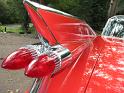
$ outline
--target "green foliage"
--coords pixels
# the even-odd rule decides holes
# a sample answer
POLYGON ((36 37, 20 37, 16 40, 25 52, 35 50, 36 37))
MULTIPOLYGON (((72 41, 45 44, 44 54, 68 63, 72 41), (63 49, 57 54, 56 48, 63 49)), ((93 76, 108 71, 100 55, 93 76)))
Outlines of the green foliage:
POLYGON ((117 13, 123 15, 124 15, 124 0, 120 0, 117 10, 117 13))
POLYGON ((23 19, 24 15, 23 17, 23 11, 25 10, 22 3, 22 0, 0 0, 0 7, 1 5, 0 9, 0 13, 1 11, 0 16, 0 22, 3 24, 8 24, 17 23, 21 23, 22 22, 24 18, 23 19))
POLYGON ((80 7, 79 2, 80 4, 79 0, 59 0, 59 5, 61 9, 62 10, 66 12, 70 13, 76 16, 79 14, 79 15, 81 14, 77 13, 80 8, 78 7, 80 7), (77 12, 76 13, 76 11, 77 11, 77 12))
POLYGON ((20 16, 20 10, 17 3, 13 0, 8 0, 7 2, 9 14, 9 19, 11 23, 16 23, 19 22, 17 23, 21 22, 22 18, 20 16), (11 6, 11 7, 10 8, 10 6, 11 6), (18 21, 17 22, 17 20, 18 20, 18 21))
POLYGON ((3 32, 4 30, 2 24, 0 22, 0 32, 3 32))
POLYGON ((30 26, 32 27, 29 27, 29 32, 30 32, 35 35, 38 33, 36 32, 34 26, 30 26))
MULTIPOLYGON (((47 5, 55 8, 66 12, 76 16, 81 19, 83 19, 89 24, 93 27, 93 29, 97 30, 101 30, 103 27, 107 19, 107 14, 108 8, 110 1, 111 0, 44 0, 46 6, 47 5)), ((25 10, 23 5, 22 0, 0 0, 0 21, 2 24, 23 23, 23 25, 27 26, 26 24, 30 21, 27 14, 26 10, 25 10)), ((120 14, 124 14, 124 8, 123 3, 124 5, 124 0, 120 0, 119 6, 118 9, 118 13, 120 14)), ((32 0, 38 2, 41 0, 32 0)))
POLYGON ((107 16, 109 5, 108 0, 94 0, 92 4, 90 13, 91 21, 89 20, 90 23, 93 28, 97 30, 102 30, 102 29, 105 24, 107 20, 107 16))
POLYGON ((22 29, 21 25, 16 24, 10 25, 4 25, 0 24, 0 32, 15 33, 17 33, 24 32, 23 27, 22 29), (5 30, 6 27, 6 32, 5 30))
POLYGON ((8 13, 7 4, 6 4, 4 0, 4 2, 1 0, 0 1, 0 23, 7 23, 8 21, 8 13))

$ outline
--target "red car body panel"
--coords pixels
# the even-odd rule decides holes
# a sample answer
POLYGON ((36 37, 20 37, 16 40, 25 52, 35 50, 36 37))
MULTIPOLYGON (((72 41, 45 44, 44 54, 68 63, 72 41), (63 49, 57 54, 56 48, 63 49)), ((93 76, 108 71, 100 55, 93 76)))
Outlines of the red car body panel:
POLYGON ((101 93, 99 92, 106 93, 123 93, 124 91, 124 40, 118 39, 107 38, 103 37, 102 39, 104 40, 104 44, 106 45, 102 46, 102 50, 100 54, 100 56, 98 60, 94 71, 89 84, 87 90, 87 92, 85 93, 101 93))
MULTIPOLYGON (((39 33, 43 36, 49 41, 51 45, 58 43, 67 48, 71 51, 73 60, 72 65, 67 67, 59 73, 55 75, 50 78, 48 76, 44 78, 44 79, 39 90, 39 93, 45 92, 46 91, 48 93, 62 93, 60 92, 68 93, 69 91, 73 93, 77 93, 79 91, 85 91, 85 89, 92 73, 92 71, 96 62, 96 60, 92 60, 92 62, 93 63, 89 63, 90 61, 86 60, 88 59, 88 55, 94 55, 95 52, 99 52, 96 50, 91 51, 93 47, 89 47, 92 45, 91 43, 95 37, 95 34, 89 26, 84 22, 71 16, 66 16, 52 12, 47 11, 45 10, 39 9, 36 11, 26 3, 24 4, 30 16, 35 27, 39 33), (45 26, 44 25, 45 30, 44 30, 42 25, 38 25, 45 21, 45 22, 47 25, 45 29, 45 26), (46 31, 46 29, 48 26, 51 32, 49 34, 49 30, 47 29, 46 31), (70 85, 73 89, 71 91, 70 89, 70 85), (47 32, 45 32, 43 33, 42 29, 47 32), (41 16, 44 19, 42 20, 41 21, 41 16), (49 37, 48 34, 51 35, 49 39, 49 37), (56 86, 55 88, 52 86, 56 86), (81 87, 83 88, 80 88, 81 87)), ((97 54, 96 56, 98 56, 97 54)), ((90 58, 89 60, 91 60, 90 58)))
MULTIPOLYGON (((41 8, 38 8, 36 11, 33 7, 29 6, 29 4, 25 2, 24 5, 28 12, 30 17, 31 17, 32 22, 34 25, 39 34, 45 38, 47 40, 48 40, 50 45, 53 45, 60 44, 64 47, 69 49, 72 55, 72 61, 74 62, 78 57, 89 45, 95 37, 96 35, 92 29, 84 22, 70 15, 67 16, 60 14, 45 10, 41 8)), ((66 64, 67 63, 72 63, 68 61, 69 62, 62 62, 66 64)))
POLYGON ((55 44, 56 42, 55 38, 51 35, 51 32, 50 32, 48 27, 47 26, 44 22, 43 20, 37 13, 33 8, 26 3, 24 5, 30 15, 31 20, 34 26, 40 35, 44 36, 44 38, 46 38, 51 44, 55 44))
POLYGON ((41 84, 40 88, 38 93, 101 93, 99 92, 106 93, 123 93, 124 89, 124 84, 123 80, 124 76, 124 57, 123 59, 124 54, 123 47, 124 49, 124 44, 122 44, 124 41, 124 40, 107 38, 98 36, 90 46, 82 53, 77 61, 67 68, 60 73, 56 75, 51 78, 46 77, 43 81, 43 84, 41 84), (100 42, 102 43, 97 43, 100 42))
POLYGON ((82 35, 89 35, 87 34, 95 35, 95 34, 89 26, 84 22, 71 16, 66 16, 52 12, 41 9, 39 9, 36 11, 30 6, 26 3, 24 3, 25 6, 28 12, 30 17, 31 17, 32 22, 34 25, 36 29, 39 33, 40 34, 46 39, 48 40, 50 45, 60 44, 66 47, 70 50, 72 51, 84 43, 84 44, 88 42, 87 41, 94 39, 94 35, 93 37, 86 37, 82 39, 82 35))
POLYGON ((67 68, 65 69, 60 73, 59 73, 51 78, 48 79, 50 80, 43 80, 43 84, 41 85, 38 93, 44 93, 42 92, 49 93, 85 93, 89 82, 93 72, 99 56, 99 52, 100 53, 102 45, 103 45, 101 41, 103 40, 99 37, 98 37, 94 40, 93 44, 89 45, 85 51, 81 53, 81 54, 77 60, 77 61, 67 68), (47 85, 47 87, 43 87, 44 85, 45 82, 47 85), (100 44, 96 42, 101 42, 100 44), (100 45, 101 47, 99 47, 100 45))

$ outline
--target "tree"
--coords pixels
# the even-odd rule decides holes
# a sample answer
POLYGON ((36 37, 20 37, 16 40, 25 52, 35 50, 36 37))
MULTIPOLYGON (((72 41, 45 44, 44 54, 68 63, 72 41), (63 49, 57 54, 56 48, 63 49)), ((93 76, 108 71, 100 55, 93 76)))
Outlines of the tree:
POLYGON ((100 31, 102 31, 102 29, 104 26, 107 20, 107 12, 109 7, 109 3, 108 0, 94 0, 92 3, 90 14, 91 21, 90 19, 89 22, 94 29, 100 31))
POLYGON ((7 13, 7 8, 5 2, 3 2, 0 0, 0 13, 1 11, 0 16, 0 23, 5 24, 3 23, 7 23, 7 20, 6 19, 8 18, 7 13))
POLYGON ((124 15, 124 0, 120 0, 117 8, 117 14, 124 15))
POLYGON ((17 6, 14 1, 13 3, 13 0, 4 0, 6 1, 0 0, 0 7, 1 5, 0 9, 0 13, 1 11, 0 16, 0 22, 4 24, 16 23, 21 21, 21 18, 19 16, 19 12, 17 8, 17 6), (17 22, 17 20, 18 20, 18 21, 17 22))
POLYGON ((113 16, 116 15, 117 11, 117 8, 120 0, 111 0, 110 2, 110 6, 108 12, 108 18, 113 16))
POLYGON ((22 19, 21 24, 22 22, 22 26, 26 33, 30 33, 29 30, 29 24, 30 20, 28 16, 28 14, 23 5, 23 0, 13 0, 16 4, 18 7, 17 7, 19 11, 20 15, 22 19))
MULTIPOLYGON (((27 12, 24 8, 25 7, 21 5, 24 5, 22 4, 22 0, 18 0, 18 1, 21 6, 23 11, 22 10, 24 18, 23 19, 23 25, 22 25, 24 29, 26 32, 27 33, 31 33, 29 30, 29 25, 30 19, 27 12)), ((39 0, 32 0, 38 3, 41 3, 41 1, 39 0)))

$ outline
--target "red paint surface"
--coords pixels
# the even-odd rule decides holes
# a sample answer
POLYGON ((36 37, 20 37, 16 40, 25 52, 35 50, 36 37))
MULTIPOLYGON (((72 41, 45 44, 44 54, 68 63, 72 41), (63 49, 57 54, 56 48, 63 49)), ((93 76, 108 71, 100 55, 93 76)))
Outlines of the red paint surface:
POLYGON ((102 39, 104 40, 105 46, 102 47, 102 52, 101 50, 100 56, 97 63, 91 79, 87 89, 87 92, 85 93, 123 93, 124 91, 124 40, 118 39, 107 38, 103 37, 102 39))
MULTIPOLYGON (((87 93, 123 93, 124 85, 123 79, 124 77, 124 57, 123 59, 124 54, 123 47, 124 49, 124 44, 122 44, 124 41, 119 39, 110 39, 112 38, 107 39, 99 37, 97 37, 94 41, 92 45, 84 51, 84 52, 79 58, 77 61, 67 68, 60 73, 52 77, 46 84, 48 84, 47 88, 43 88, 42 86, 42 84, 38 93, 42 93, 40 90, 44 91, 46 93, 87 93)), ((45 83, 44 81, 43 83, 45 83)))
POLYGON ((65 67, 69 64, 75 62, 82 53, 89 45, 95 37, 95 33, 94 32, 85 22, 78 19, 77 18, 63 15, 41 9, 39 9, 36 11, 26 3, 24 4, 31 18, 34 25, 39 33, 48 40, 51 45, 53 45, 57 43, 61 44, 64 47, 68 48, 70 51, 72 55, 72 61, 68 60, 64 61, 62 66, 65 67), (42 25, 38 26, 38 25, 44 22, 45 26, 42 27, 42 25), (49 39, 51 38, 49 37, 55 38, 53 39, 49 39), (47 37, 47 34, 50 35, 50 37, 48 35, 47 37), (49 32, 50 30, 50 34, 49 32), (55 41, 56 40, 58 41, 55 41))
POLYGON ((24 5, 28 12, 32 22, 34 26, 40 35, 47 39, 48 40, 50 44, 55 44, 56 42, 56 41, 53 36, 52 36, 50 31, 48 27, 44 22, 44 21, 40 15, 30 6, 26 3, 24 5))
POLYGON ((78 46, 79 46, 83 43, 81 42, 86 42, 94 38, 95 37, 88 37, 88 39, 86 38, 89 34, 91 35, 95 35, 91 28, 84 22, 80 20, 73 17, 67 16, 66 16, 52 12, 47 11, 42 9, 39 9, 36 11, 26 3, 24 4, 28 12, 30 17, 31 17, 32 22, 34 25, 36 29, 42 36, 48 40, 51 45, 54 45, 58 43, 61 44, 65 45, 68 49, 73 50, 78 46), (69 47, 72 47, 73 45, 73 49, 69 47), (85 38, 81 38, 81 37, 85 37, 85 38), (83 36, 84 35, 86 36, 83 36))
MULTIPOLYGON (((84 50, 86 51, 82 51, 79 56, 78 56, 76 61, 67 68, 65 69, 60 73, 59 73, 51 78, 49 81, 48 83, 47 81, 48 86, 45 90, 45 88, 43 89, 42 84, 40 89, 39 92, 39 93, 43 93, 40 90, 44 91, 46 93, 84 93, 88 83, 94 67, 96 63, 97 59, 99 55, 99 50, 102 49, 97 46, 98 39, 97 38, 94 42, 94 44, 89 44, 91 45, 84 50)), ((80 47, 83 48, 83 47, 84 46, 80 47)))
POLYGON ((57 41, 59 43, 66 46, 67 48, 71 50, 76 48, 78 46, 82 45, 82 43, 87 42, 90 38, 90 40, 94 38, 95 37, 89 37, 89 39, 86 38, 87 35, 95 35, 92 30, 85 22, 78 19, 74 17, 66 16, 52 12, 41 9, 37 9, 39 10, 37 11, 42 17, 46 23, 49 27, 49 28, 53 34, 57 41))
POLYGON ((31 17, 35 26, 40 34, 42 34, 50 43, 52 45, 56 44, 57 41, 59 43, 70 50, 72 54, 72 60, 71 64, 59 73, 51 77, 45 77, 42 83, 38 92, 39 93, 102 93, 123 93, 124 91, 124 58, 123 60, 124 54, 124 41, 119 39, 104 38, 99 36, 94 39, 95 38, 89 35, 94 34, 92 30, 88 27, 88 29, 86 23, 72 17, 65 16, 51 12, 45 10, 39 9, 36 11, 32 10, 27 4, 25 4, 30 16, 36 16, 36 20, 38 17, 40 21, 33 20, 34 17, 31 17), (45 25, 44 28, 44 35, 43 33, 41 24, 38 28, 37 25, 42 21, 40 18, 42 18, 37 16, 40 15, 41 15, 44 20, 44 21, 47 25, 48 26, 47 30, 45 25), (87 30, 89 33, 87 36, 87 30), (35 14, 39 14, 37 15, 33 15, 35 14), (48 28, 50 32, 48 32, 48 28), (49 36, 46 35, 48 34, 49 36))

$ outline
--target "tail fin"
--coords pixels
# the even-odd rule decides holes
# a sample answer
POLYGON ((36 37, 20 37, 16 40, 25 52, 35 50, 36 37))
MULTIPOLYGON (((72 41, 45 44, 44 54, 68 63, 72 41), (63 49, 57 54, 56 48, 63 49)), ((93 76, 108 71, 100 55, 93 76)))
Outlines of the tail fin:
POLYGON ((83 21, 80 20, 73 16, 69 14, 46 6, 33 2, 29 0, 25 0, 24 4, 29 14, 34 25, 36 29, 44 38, 48 40, 50 45, 61 44, 64 46, 68 47, 66 48, 72 47, 70 48, 74 47, 73 48, 72 50, 79 46, 83 43, 86 43, 88 39, 86 39, 84 40, 83 36, 91 34, 91 33, 95 35, 91 28, 83 21))
POLYGON ((57 43, 56 39, 55 38, 50 30, 48 26, 45 22, 41 15, 37 12, 37 7, 32 5, 31 6, 31 1, 27 0, 25 0, 24 5, 26 9, 27 10, 32 22, 34 25, 34 26, 39 34, 49 41, 50 44, 54 44, 57 43))

